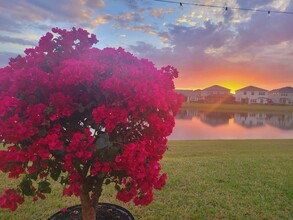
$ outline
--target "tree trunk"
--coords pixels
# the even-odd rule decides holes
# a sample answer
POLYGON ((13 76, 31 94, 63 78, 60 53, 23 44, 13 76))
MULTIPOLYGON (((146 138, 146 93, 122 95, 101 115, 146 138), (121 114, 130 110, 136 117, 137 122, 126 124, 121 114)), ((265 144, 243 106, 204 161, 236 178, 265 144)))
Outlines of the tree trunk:
POLYGON ((96 220, 96 214, 97 212, 99 199, 102 193, 102 188, 104 179, 102 178, 96 183, 95 188, 91 197, 90 198, 89 193, 87 190, 83 190, 80 196, 82 211, 82 219, 85 220, 96 220))
POLYGON ((85 220, 96 220, 96 211, 89 196, 89 193, 85 192, 82 192, 80 196, 81 203, 82 209, 82 219, 85 220))

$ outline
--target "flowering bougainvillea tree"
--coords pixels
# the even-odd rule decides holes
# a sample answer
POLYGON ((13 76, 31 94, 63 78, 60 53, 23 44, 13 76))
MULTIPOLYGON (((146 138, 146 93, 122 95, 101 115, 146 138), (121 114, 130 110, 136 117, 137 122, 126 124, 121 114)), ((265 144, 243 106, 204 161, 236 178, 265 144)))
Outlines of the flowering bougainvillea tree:
POLYGON ((51 181, 59 181, 64 187, 63 194, 79 196, 81 200, 83 219, 94 219, 95 213, 103 185, 112 183, 117 191, 117 199, 126 202, 132 201, 137 205, 148 205, 153 199, 153 189, 162 189, 166 182, 167 175, 160 173, 161 167, 159 162, 167 148, 167 136, 171 134, 174 124, 174 118, 181 104, 181 97, 174 92, 173 79, 179 74, 172 65, 158 69, 148 60, 135 57, 121 48, 116 49, 110 48, 98 49, 91 46, 98 42, 95 36, 82 29, 63 30, 58 28, 54 28, 40 39, 38 46, 25 50, 25 56, 19 56, 10 60, 9 65, 0 69, 0 137, 5 146, 0 152, 0 170, 8 174, 10 178, 20 178, 19 185, 5 190, 0 198, 0 207, 15 210, 24 200, 24 196, 31 196, 34 201, 45 198, 45 194, 51 192, 51 181))

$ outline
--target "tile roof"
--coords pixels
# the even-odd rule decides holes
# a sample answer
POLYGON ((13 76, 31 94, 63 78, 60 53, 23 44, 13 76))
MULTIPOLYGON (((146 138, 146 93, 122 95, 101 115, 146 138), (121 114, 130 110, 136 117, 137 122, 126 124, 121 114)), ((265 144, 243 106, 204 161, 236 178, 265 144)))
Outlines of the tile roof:
POLYGON ((275 93, 273 92, 284 93, 293 93, 293 87, 284 87, 282 88, 276 89, 269 91, 272 92, 275 93))
POLYGON ((213 86, 203 89, 203 91, 220 91, 218 90, 224 91, 222 90, 226 91, 230 91, 230 89, 217 85, 213 85, 213 86))
POLYGON ((262 91, 266 92, 269 90, 267 90, 253 86, 248 86, 243 88, 242 88, 238 90, 236 90, 236 92, 243 91, 262 91))

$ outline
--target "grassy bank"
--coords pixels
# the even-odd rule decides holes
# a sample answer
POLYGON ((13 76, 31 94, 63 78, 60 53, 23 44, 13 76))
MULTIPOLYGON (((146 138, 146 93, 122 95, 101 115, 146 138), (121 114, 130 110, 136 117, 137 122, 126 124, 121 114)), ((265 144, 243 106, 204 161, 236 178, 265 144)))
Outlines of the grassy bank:
MULTIPOLYGON (((113 189, 107 188, 104 192, 101 201, 116 203, 128 208, 134 215, 136 219, 147 219, 151 220, 162 219, 178 220, 185 219, 293 219, 293 140, 216 140, 214 141, 169 141, 169 149, 162 162, 164 171, 168 173, 169 179, 165 188, 155 193, 155 201, 147 207, 135 207, 131 204, 124 204, 117 202, 112 194, 113 189)), ((15 212, 0 210, 0 219, 44 219, 64 207, 79 203, 77 199, 60 196, 61 189, 56 185, 56 191, 45 200, 34 203, 27 202, 15 212)), ((8 180, 2 173, 0 186, 1 190, 16 180, 8 180)))
POLYGON ((257 112, 276 113, 293 113, 293 106, 288 106, 268 105, 258 105, 238 104, 217 104, 197 103, 184 103, 182 108, 193 108, 201 110, 209 111, 228 112, 236 112, 240 113, 249 112, 257 112))

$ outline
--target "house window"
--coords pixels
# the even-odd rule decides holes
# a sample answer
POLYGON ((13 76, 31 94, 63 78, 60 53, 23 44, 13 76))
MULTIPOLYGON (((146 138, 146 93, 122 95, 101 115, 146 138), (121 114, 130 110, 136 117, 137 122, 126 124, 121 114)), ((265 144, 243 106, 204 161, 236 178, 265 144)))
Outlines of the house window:
POLYGON ((251 99, 250 102, 252 103, 256 103, 258 101, 255 99, 251 99))
POLYGON ((251 95, 254 95, 254 92, 251 92, 251 95))
POLYGON ((287 93, 281 93, 281 96, 287 96, 287 93))
POLYGON ((248 93, 245 91, 242 93, 245 95, 248 93))
POLYGON ((259 95, 265 95, 265 92, 259 92, 259 95))

